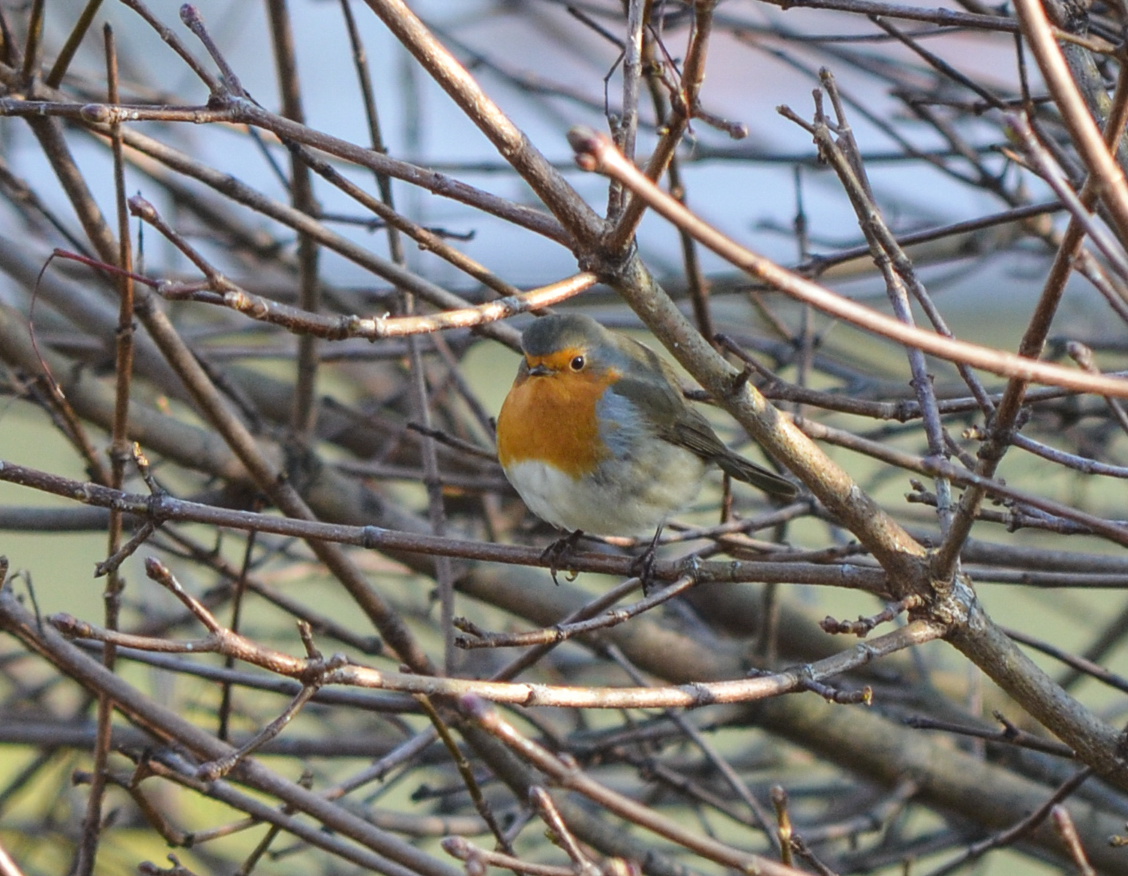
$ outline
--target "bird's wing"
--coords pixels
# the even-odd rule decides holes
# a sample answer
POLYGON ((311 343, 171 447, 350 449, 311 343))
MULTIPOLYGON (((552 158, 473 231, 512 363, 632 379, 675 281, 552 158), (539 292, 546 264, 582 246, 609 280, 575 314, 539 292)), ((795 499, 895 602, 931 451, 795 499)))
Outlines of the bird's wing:
POLYGON ((750 461, 732 451, 719 439, 706 419, 700 412, 687 406, 684 416, 670 424, 668 432, 662 435, 667 440, 685 447, 702 457, 715 463, 728 475, 752 485, 768 493, 784 497, 794 497, 798 492, 796 486, 786 479, 766 468, 750 461))
POLYGON ((632 402, 639 415, 646 419, 650 430, 664 440, 687 449, 704 459, 715 463, 731 476, 773 494, 788 497, 798 494, 795 485, 781 476, 734 453, 721 441, 705 417, 687 403, 679 388, 679 378, 672 366, 648 348, 640 344, 645 353, 645 364, 649 366, 649 372, 638 378, 625 373, 610 389, 632 402))

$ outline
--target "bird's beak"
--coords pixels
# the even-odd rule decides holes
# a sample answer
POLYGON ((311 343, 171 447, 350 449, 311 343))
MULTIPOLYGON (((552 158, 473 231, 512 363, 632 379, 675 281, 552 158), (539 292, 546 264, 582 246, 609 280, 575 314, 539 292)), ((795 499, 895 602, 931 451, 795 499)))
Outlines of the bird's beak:
POLYGON ((546 376, 551 373, 551 369, 547 366, 543 364, 527 365, 527 373, 531 376, 546 376))

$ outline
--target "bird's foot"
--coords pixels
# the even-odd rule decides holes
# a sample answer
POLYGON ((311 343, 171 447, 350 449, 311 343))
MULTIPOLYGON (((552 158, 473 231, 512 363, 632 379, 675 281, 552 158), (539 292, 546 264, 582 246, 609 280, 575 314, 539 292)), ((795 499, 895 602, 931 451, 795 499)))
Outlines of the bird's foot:
MULTIPOLYGON (((562 561, 567 558, 583 535, 583 531, 578 529, 565 536, 560 538, 550 544, 541 554, 541 561, 549 563, 550 574, 555 585, 559 585, 557 574, 562 561)), ((574 580, 576 572, 572 571, 570 580, 574 580)))
POLYGON ((632 562, 628 570, 629 574, 639 578, 645 596, 649 595, 656 581, 654 574, 658 544, 663 528, 660 524, 656 530, 654 535, 644 552, 632 562))

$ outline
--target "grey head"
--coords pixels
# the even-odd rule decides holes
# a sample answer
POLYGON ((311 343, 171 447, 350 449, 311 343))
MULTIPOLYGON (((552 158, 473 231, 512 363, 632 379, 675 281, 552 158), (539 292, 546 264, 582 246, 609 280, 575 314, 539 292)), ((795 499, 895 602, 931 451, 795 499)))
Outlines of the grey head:
POLYGON ((586 314, 576 313, 550 315, 536 319, 522 334, 522 346, 525 352, 532 356, 544 356, 569 347, 576 347, 586 350, 596 346, 607 345, 611 333, 594 319, 586 314))

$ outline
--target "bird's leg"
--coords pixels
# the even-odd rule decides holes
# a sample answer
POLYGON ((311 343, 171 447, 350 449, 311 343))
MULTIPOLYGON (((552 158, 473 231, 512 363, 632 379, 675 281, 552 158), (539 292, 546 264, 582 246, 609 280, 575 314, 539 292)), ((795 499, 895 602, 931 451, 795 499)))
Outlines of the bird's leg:
POLYGON ((541 554, 541 560, 549 563, 550 572, 553 582, 558 586, 557 574, 560 563, 574 548, 583 534, 582 530, 576 529, 568 535, 560 538, 551 543, 541 554))
POLYGON ((657 548, 664 525, 660 522, 646 550, 637 558, 633 561, 629 569, 629 574, 639 577, 643 590, 644 595, 649 595, 650 588, 654 583, 654 568, 656 560, 657 548))

